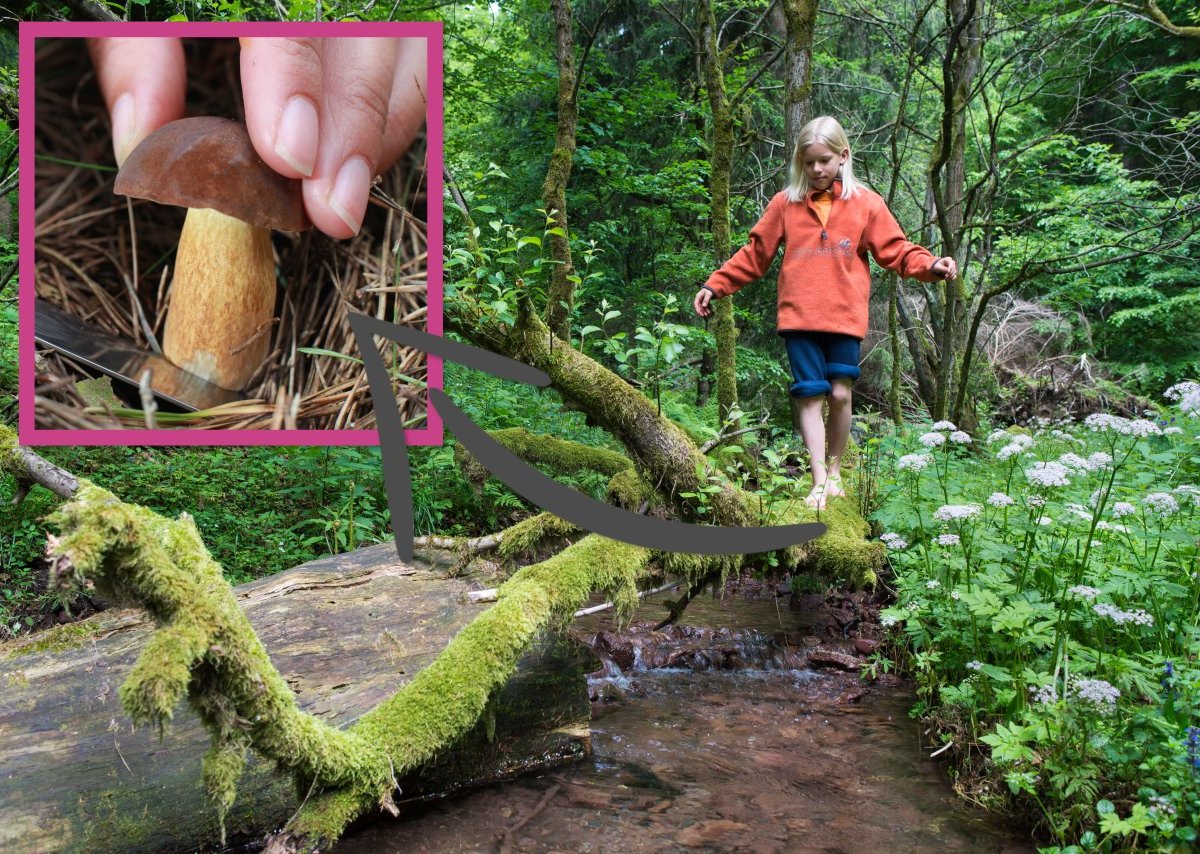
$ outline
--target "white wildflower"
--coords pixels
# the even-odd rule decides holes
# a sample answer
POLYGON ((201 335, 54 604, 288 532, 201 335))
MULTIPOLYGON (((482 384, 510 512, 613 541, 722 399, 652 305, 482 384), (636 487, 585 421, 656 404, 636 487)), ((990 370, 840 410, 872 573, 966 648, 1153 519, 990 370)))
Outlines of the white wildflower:
POLYGON ((898 622, 898 618, 891 614, 883 614, 880 619, 881 626, 890 627, 895 626, 898 622))
POLYGON ((1114 518, 1121 518, 1127 516, 1133 515, 1137 512, 1135 507, 1131 502, 1118 501, 1113 504, 1111 513, 1114 518))
POLYGON ((1085 585, 1076 585, 1068 589, 1067 593, 1092 601, 1099 595, 1100 591, 1096 588, 1085 585))
POLYGON ((1056 688, 1054 684, 1039 686, 1030 686, 1029 691, 1032 695, 1032 702, 1040 704, 1052 704, 1057 702, 1058 698, 1056 688))
POLYGON ((947 420, 941 420, 932 425, 932 430, 937 431, 953 431, 957 430, 956 425, 947 420))
POLYGON ((933 516, 935 520, 943 522, 968 519, 976 517, 982 512, 982 506, 973 503, 964 505, 944 505, 940 507, 934 512, 933 516))
POLYGON ((1031 495, 1026 500, 1026 504, 1031 507, 1044 507, 1046 503, 1045 497, 1037 495, 1031 495))
POLYGON ((1067 476, 1070 471, 1060 463, 1052 461, 1050 462, 1038 462, 1031 468, 1025 470, 1025 477, 1033 484, 1044 488, 1066 486, 1070 485, 1070 481, 1067 476))
POLYGON ((1179 435, 1184 432, 1181 427, 1172 425, 1167 427, 1163 429, 1163 435, 1167 436, 1174 435, 1179 435))
POLYGON ((900 457, 897 462, 897 468, 901 470, 910 470, 915 472, 919 472, 929 465, 932 461, 932 457, 927 454, 908 454, 900 457))
POLYGON ((1200 392, 1200 383, 1192 381, 1185 381, 1173 385, 1163 392, 1163 396, 1167 399, 1173 401, 1178 401, 1190 394, 1200 392))
POLYGON ((1191 415, 1200 415, 1200 389, 1196 389, 1186 394, 1180 401, 1179 406, 1181 412, 1191 415))
POLYGON ((1085 471, 1089 470, 1089 464, 1087 460, 1072 452, 1068 452, 1060 456, 1058 462, 1067 468, 1085 471))
POLYGON ((946 442, 946 436, 941 433, 935 432, 930 432, 922 435, 919 438, 920 443, 930 448, 938 447, 946 442))
POLYGON ((994 492, 987 500, 987 504, 994 507, 1002 507, 1013 506, 1015 503, 1014 499, 1002 492, 994 492))
POLYGON ((917 601, 913 601, 908 603, 907 608, 911 611, 918 611, 921 607, 921 603, 917 601))
POLYGON ((1146 495, 1142 500, 1149 507, 1160 516, 1164 517, 1175 514, 1179 511, 1179 505, 1177 501, 1171 494, 1163 492, 1155 492, 1146 495))
POLYGON ((1073 698, 1090 704, 1098 711, 1105 713, 1113 711, 1121 692, 1108 682, 1100 679, 1085 679, 1077 678, 1072 679, 1069 693, 1073 698))
POLYGON ((954 431, 949 434, 949 440, 954 443, 959 444, 971 444, 972 440, 969 434, 963 431, 954 431))
POLYGON ((1098 432, 1105 432, 1111 430, 1117 432, 1124 432, 1128 424, 1128 419, 1107 413, 1095 413, 1087 416, 1084 420, 1084 424, 1093 431, 1098 432))
POLYGON ((991 444, 1001 440, 1011 439, 1014 434, 1002 429, 996 429, 990 433, 986 440, 987 444, 991 444))
POLYGON ((1042 515, 1037 520, 1037 524, 1044 526, 1049 526, 1053 525, 1053 520, 1050 516, 1042 515))
POLYGON ((1181 484, 1172 490, 1175 495, 1179 496, 1181 501, 1185 504, 1190 500, 1193 506, 1200 508, 1200 487, 1188 484, 1181 484))
POLYGON ((1124 625, 1128 623, 1144 626, 1150 626, 1154 624, 1154 617, 1142 609, 1125 611, 1107 603, 1100 603, 1093 606, 1093 611, 1098 615, 1109 618, 1118 625, 1124 625))
POLYGON ((1162 431, 1160 427, 1152 421, 1145 419, 1135 419, 1128 422, 1124 430, 1119 431, 1126 435, 1131 435, 1140 438, 1155 435, 1161 435, 1162 431))
POLYGON ((900 535, 892 532, 886 532, 878 537, 889 550, 902 550, 908 547, 908 543, 900 535))
POLYGON ((1106 467, 1112 464, 1113 460, 1111 455, 1102 451, 1097 451, 1088 456, 1089 470, 1093 471, 1097 471, 1106 467))
POLYGON ((935 579, 926 582, 926 588, 932 590, 936 589, 940 586, 940 582, 935 579))
POLYGON ((960 544, 961 541, 959 535, 953 534, 941 534, 935 539, 936 544, 942 546, 951 546, 960 544))
POLYGON ((982 669, 983 663, 977 660, 973 660, 966 663, 965 667, 972 670, 978 671, 982 669))

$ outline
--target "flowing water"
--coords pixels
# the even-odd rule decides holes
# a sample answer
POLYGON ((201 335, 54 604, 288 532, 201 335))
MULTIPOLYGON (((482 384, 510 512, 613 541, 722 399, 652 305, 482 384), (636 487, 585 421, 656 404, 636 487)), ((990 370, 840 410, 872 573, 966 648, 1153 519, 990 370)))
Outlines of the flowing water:
MULTIPOLYGON (((726 627, 716 632, 678 630, 673 642, 648 652, 649 629, 635 630, 632 655, 640 666, 651 657, 677 665, 668 669, 609 668, 594 680, 593 758, 587 761, 415 808, 397 820, 374 824, 343 840, 335 850, 344 853, 403 851, 640 852, 679 850, 770 852, 845 851, 923 851, 1017 852, 1034 850, 1021 834, 968 807, 953 793, 941 769, 920 746, 916 724, 906 714, 913 698, 903 685, 893 679, 867 686, 853 673, 802 668, 770 638, 812 630, 810 617, 767 602, 695 602, 685 616, 689 625, 726 627)), ((609 628, 605 617, 591 617, 584 629, 590 637, 609 628)), ((662 614, 660 606, 641 617, 651 622, 662 614)))

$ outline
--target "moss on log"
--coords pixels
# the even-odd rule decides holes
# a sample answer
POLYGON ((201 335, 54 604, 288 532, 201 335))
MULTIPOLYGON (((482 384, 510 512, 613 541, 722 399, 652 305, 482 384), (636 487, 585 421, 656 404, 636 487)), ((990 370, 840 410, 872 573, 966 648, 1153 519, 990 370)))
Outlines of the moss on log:
MULTIPOLYGON (((192 850, 220 843, 219 818, 201 784, 200 768, 211 739, 194 710, 182 704, 164 731, 131 728, 119 705, 117 687, 126 679, 154 627, 141 610, 110 611, 0 648, 0 754, 6 758, 0 780, 0 849, 8 851, 87 851, 192 850)), ((481 609, 464 601, 469 581, 445 577, 452 555, 422 550, 412 566, 397 564, 392 543, 306 565, 234 590, 235 598, 298 701, 299 711, 342 729, 411 681, 481 609)), ((587 749, 588 708, 583 657, 557 642, 538 642, 522 659, 516 673, 489 701, 485 718, 431 761, 398 779, 402 799, 407 800, 518 774, 529 762, 571 759, 587 749)), ((292 779, 251 754, 225 822, 235 838, 260 837, 292 816, 302 796, 292 779)), ((218 753, 219 774, 232 777, 240 756, 218 753)))
MULTIPOLYGON (((591 447, 575 442, 548 435, 534 433, 525 428, 508 428, 488 432, 489 436, 526 462, 545 466, 558 474, 592 471, 612 476, 631 468, 634 464, 622 454, 605 449, 591 447)), ((467 479, 478 486, 484 483, 491 474, 460 444, 456 444, 454 451, 456 461, 467 479)))

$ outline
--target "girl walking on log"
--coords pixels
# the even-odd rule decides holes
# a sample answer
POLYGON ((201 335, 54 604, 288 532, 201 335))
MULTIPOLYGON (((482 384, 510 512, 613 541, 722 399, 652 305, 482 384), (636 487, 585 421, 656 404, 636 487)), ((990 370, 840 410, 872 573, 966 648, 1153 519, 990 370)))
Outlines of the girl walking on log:
POLYGON ((936 257, 923 247, 908 241, 881 196, 855 181, 848 138, 838 120, 824 115, 809 122, 799 133, 790 165, 790 185, 772 198, 745 245, 705 282, 694 297, 694 309, 702 318, 711 315, 710 301, 733 293, 765 275, 782 243, 784 252, 778 283, 777 329, 783 337, 793 376, 789 394, 798 401, 801 438, 810 456, 813 485, 805 504, 816 509, 824 508, 828 499, 845 495, 840 466, 851 426, 851 384, 859 375, 860 344, 867 331, 870 284, 868 253, 883 267, 897 272, 900 276, 925 281, 956 278, 957 270, 953 257, 936 257), (822 414, 826 397, 829 405, 827 421, 822 414))

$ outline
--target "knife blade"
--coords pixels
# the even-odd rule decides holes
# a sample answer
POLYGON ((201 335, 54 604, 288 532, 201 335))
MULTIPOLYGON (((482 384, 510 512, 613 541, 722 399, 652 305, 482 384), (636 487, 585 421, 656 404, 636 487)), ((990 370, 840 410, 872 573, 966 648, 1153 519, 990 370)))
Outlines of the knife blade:
POLYGON ((119 338, 81 321, 42 299, 37 299, 35 305, 35 341, 87 366, 137 387, 146 369, 151 370, 150 387, 156 396, 188 411, 202 410, 245 398, 242 393, 229 390, 181 369, 161 356, 142 350, 119 338))

